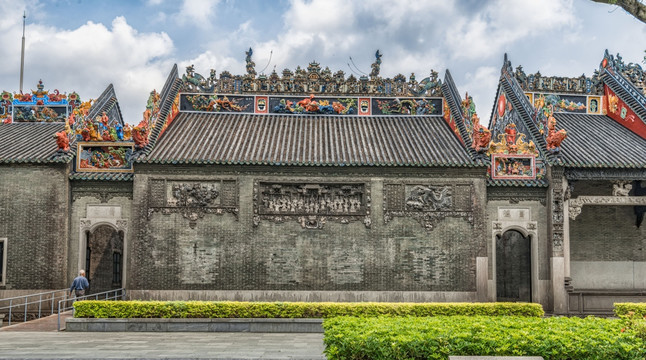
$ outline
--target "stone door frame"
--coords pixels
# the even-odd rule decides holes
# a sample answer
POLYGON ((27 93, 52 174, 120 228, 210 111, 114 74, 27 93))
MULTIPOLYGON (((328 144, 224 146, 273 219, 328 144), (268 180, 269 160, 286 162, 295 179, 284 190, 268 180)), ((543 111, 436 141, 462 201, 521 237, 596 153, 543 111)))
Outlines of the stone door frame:
POLYGON ((538 302, 539 296, 539 273, 538 240, 537 221, 530 221, 525 219, 531 219, 531 209, 527 208, 513 207, 498 207, 498 220, 492 222, 491 248, 492 268, 492 293, 490 297, 493 301, 497 301, 496 248, 498 236, 502 237, 504 233, 510 230, 514 230, 519 232, 530 241, 530 254, 531 262, 530 266, 531 278, 531 299, 533 303, 538 302), (519 215, 523 214, 522 219, 519 215))
MULTIPOLYGON (((106 214, 97 214, 100 216, 93 216, 80 219, 78 267, 76 271, 80 269, 84 269, 87 253, 86 251, 88 238, 86 232, 92 233, 101 226, 106 225, 119 232, 123 232, 123 248, 122 259, 123 263, 122 270, 122 288, 126 288, 127 284, 127 272, 128 240, 128 220, 121 218, 121 206, 117 205, 104 205, 88 204, 88 209, 93 206, 97 207, 101 206, 105 208, 110 208, 114 210, 114 216, 106 216, 106 214)), ((92 215, 89 210, 86 214, 92 215)))

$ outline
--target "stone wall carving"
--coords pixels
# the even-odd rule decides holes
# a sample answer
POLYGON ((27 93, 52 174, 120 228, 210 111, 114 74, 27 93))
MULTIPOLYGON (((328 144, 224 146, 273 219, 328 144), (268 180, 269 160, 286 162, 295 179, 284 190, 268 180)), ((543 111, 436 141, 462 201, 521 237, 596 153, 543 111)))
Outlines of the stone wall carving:
POLYGON ((563 256, 564 220, 564 192, 562 179, 563 175, 563 169, 558 170, 554 169, 552 172, 552 196, 551 209, 552 217, 551 221, 552 227, 552 246, 553 256, 563 256))
POLYGON ((504 187, 491 187, 487 189, 487 201, 507 201, 511 204, 518 204, 522 201, 537 201, 544 206, 547 204, 547 195, 544 188, 526 188, 504 187))
POLYGON ((322 229, 327 221, 336 221, 344 224, 353 221, 362 221, 367 228, 371 227, 370 213, 370 194, 369 185, 362 183, 280 183, 255 181, 254 186, 254 211, 253 224, 257 227, 262 219, 279 223, 289 220, 296 220, 303 228, 322 229))
POLYGON ((583 205, 603 205, 626 206, 646 206, 646 197, 634 196, 581 196, 569 200, 569 218, 574 221, 581 212, 583 205))
POLYGON ((384 187, 384 223, 388 223, 395 217, 412 217, 428 230, 433 230, 437 223, 447 217, 462 217, 472 225, 474 224, 472 204, 472 196, 473 190, 471 184, 418 184, 396 183, 386 183, 384 187))
POLYGON ((217 214, 232 213, 237 217, 238 212, 237 197, 237 185, 235 180, 181 180, 149 179, 149 188, 148 216, 157 211, 167 215, 177 212, 189 221, 189 227, 194 228, 197 224, 197 220, 202 218, 207 214, 217 214))
POLYGON ((86 184, 83 184, 78 186, 75 185, 72 190, 72 201, 76 201, 84 197, 94 197, 102 203, 106 203, 110 200, 116 197, 123 197, 132 200, 132 188, 129 186, 125 186, 111 185, 110 187, 102 186, 94 186, 86 184))

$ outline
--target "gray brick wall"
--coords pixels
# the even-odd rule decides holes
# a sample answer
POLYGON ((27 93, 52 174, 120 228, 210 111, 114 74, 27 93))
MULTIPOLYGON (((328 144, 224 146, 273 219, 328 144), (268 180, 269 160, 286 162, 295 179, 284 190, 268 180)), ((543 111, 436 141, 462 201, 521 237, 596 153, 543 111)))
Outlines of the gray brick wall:
POLYGON ((67 268, 67 243, 69 208, 69 186, 67 165, 1 165, 0 171, 0 236, 8 239, 7 255, 6 282, 4 289, 44 289, 63 288, 69 285, 65 275, 67 268))
POLYGON ((486 246, 482 229, 484 217, 484 178, 475 171, 418 171, 416 175, 390 173, 386 170, 381 174, 368 173, 362 174, 357 170, 320 173, 289 170, 270 173, 266 169, 202 168, 161 168, 140 166, 134 182, 133 210, 138 218, 138 231, 133 234, 129 257, 129 287, 134 289, 239 290, 281 290, 476 291, 475 272, 476 256, 486 256, 486 246), (352 221, 346 224, 328 220, 322 229, 307 229, 291 218, 280 223, 263 218, 257 226, 253 226, 254 208, 254 180, 275 182, 314 182, 326 181, 369 184, 370 190, 372 227, 367 228, 362 221, 352 221), (427 184, 460 182, 473 185, 473 224, 463 217, 448 217, 436 222, 434 230, 428 232, 417 220, 407 217, 395 217, 384 224, 383 181, 427 184), (191 228, 190 221, 177 211, 166 215, 161 211, 148 212, 149 204, 160 202, 150 196, 149 179, 165 179, 169 181, 215 181, 232 178, 237 180, 239 196, 239 213, 205 214, 191 228))
MULTIPOLYGON (((588 205, 582 207, 582 213, 574 220, 570 220, 570 244, 572 261, 646 261, 646 222, 642 223, 641 227, 637 228, 635 224, 636 217, 632 206, 596 206, 588 205)), ((581 181, 575 183, 573 197, 581 195, 595 195, 610 196, 612 192, 612 182, 585 182, 581 181)))

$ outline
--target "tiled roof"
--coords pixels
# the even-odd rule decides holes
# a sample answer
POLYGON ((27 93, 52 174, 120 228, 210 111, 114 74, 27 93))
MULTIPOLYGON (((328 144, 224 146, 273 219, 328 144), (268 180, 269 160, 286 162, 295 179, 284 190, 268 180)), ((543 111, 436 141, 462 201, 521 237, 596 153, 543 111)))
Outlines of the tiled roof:
POLYGON ((272 115, 233 114, 229 113, 180 113, 148 155, 139 161, 151 163, 232 164, 333 166, 430 166, 469 167, 481 165, 472 160, 464 147, 454 135, 441 116, 413 116, 391 117, 387 116, 359 117, 272 115))
POLYGON ((593 167, 610 168, 646 168, 646 141, 609 117, 598 115, 554 113, 558 129, 566 129, 568 137, 562 142, 560 154, 565 166, 587 168, 593 167))
POLYGON ((88 114, 88 118, 93 119, 97 116, 102 115, 102 112, 106 112, 110 119, 114 120, 121 124, 125 124, 124 123, 121 112, 113 85, 109 84, 100 96, 96 100, 93 104, 88 114))
POLYGON ((528 180, 501 180, 487 179, 487 186, 493 186, 524 187, 549 187, 549 182, 544 179, 528 180))
POLYGON ((52 162, 66 163, 70 161, 73 155, 73 144, 74 140, 70 141, 70 146, 71 150, 66 154, 61 154, 57 153, 57 147, 54 135, 57 132, 63 131, 65 127, 65 123, 14 123, 10 124, 0 124, 0 163, 54 163, 52 162))
POLYGON ((126 173, 122 172, 118 173, 104 172, 93 172, 95 173, 87 172, 74 172, 69 175, 69 180, 89 180, 112 181, 132 181, 134 177, 134 173, 126 173))
POLYGON ((472 147, 472 139, 471 134, 468 133, 464 123, 464 118, 462 113, 461 104, 462 100, 459 94, 449 70, 447 68, 445 75, 445 80, 442 89, 445 99, 447 102, 452 115, 455 120, 456 125, 460 133, 459 135, 463 140, 467 147, 468 151, 473 158, 480 157, 472 147))
POLYGON ((181 79, 179 79, 177 65, 175 63, 169 74, 160 94, 160 102, 161 106, 157 121, 148 138, 149 142, 144 149, 142 153, 136 155, 136 159, 150 153, 154 147, 158 140, 162 130, 166 124, 168 116, 171 110, 172 104, 179 90, 182 83, 181 79))

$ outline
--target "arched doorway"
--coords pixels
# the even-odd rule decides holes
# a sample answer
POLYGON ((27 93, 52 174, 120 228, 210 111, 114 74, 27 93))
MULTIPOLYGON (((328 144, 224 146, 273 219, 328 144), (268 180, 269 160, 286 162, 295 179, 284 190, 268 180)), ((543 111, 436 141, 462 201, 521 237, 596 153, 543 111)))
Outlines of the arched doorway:
POLYGON ((85 263, 86 275, 90 283, 90 291, 93 293, 98 293, 122 287, 123 259, 123 245, 124 233, 109 225, 100 225, 91 232, 87 232, 86 252, 85 263))
POLYGON ((509 230, 500 235, 496 235, 496 291, 497 301, 524 302, 532 302, 531 275, 531 243, 530 238, 515 230, 509 230))

